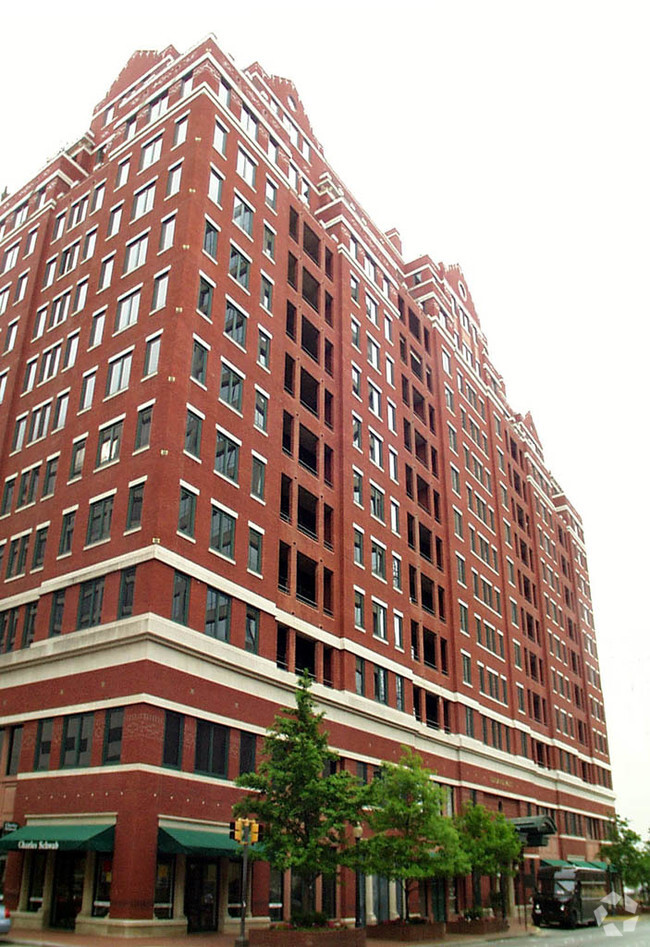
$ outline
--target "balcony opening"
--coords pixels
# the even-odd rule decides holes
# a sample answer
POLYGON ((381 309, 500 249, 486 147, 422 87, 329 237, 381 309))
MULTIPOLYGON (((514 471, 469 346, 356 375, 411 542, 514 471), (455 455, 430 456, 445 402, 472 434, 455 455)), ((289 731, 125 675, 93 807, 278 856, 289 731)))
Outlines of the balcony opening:
POLYGON ((415 530, 416 522, 415 517, 411 514, 407 512, 407 537, 409 548, 416 549, 415 540, 415 530))
POLYGON ((419 624, 415 621, 411 620, 411 657, 413 661, 420 661, 419 629, 419 624))
POLYGON ((306 252, 317 265, 320 265, 320 251, 321 241, 315 232, 305 224, 303 226, 303 245, 306 252))
POLYGON ((295 289, 297 289, 297 258, 293 254, 289 253, 288 256, 287 278, 290 285, 295 289))
POLYGON ((303 315, 301 326, 301 342, 302 348, 314 361, 319 362, 320 348, 320 331, 303 315))
POLYGON ((317 417, 319 416, 319 382, 308 372, 303 368, 301 368, 300 375, 300 400, 301 404, 317 417))
POLYGON ((293 452, 293 425, 294 419, 288 412, 284 411, 283 416, 282 443, 283 452, 291 456, 293 452))
POLYGON ((324 353, 324 364, 325 370, 331 377, 333 374, 333 345, 329 340, 325 340, 324 353))
POLYGON ((294 241, 298 242, 299 234, 299 216, 297 211, 292 207, 290 207, 289 216, 289 233, 294 241))
POLYGON ((438 668, 438 635, 427 628, 423 628, 423 660, 426 665, 434 669, 438 668))
POLYGON ((329 550, 333 549, 333 508, 324 503, 323 532, 324 544, 329 550))
POLYGON ((428 512, 430 512, 430 488, 426 481, 418 475, 416 475, 417 491, 417 499, 418 505, 428 512))
POLYGON ((296 596, 298 600, 312 606, 317 607, 317 562, 302 553, 298 552, 296 563, 296 596))
POLYGON ((303 267, 302 274, 302 295, 306 302, 317 312, 319 312, 319 296, 320 286, 318 282, 307 269, 303 267))
POLYGON ((324 417, 325 423, 329 428, 333 428, 333 395, 329 390, 325 389, 324 396, 324 417))
POLYGON ((422 523, 418 524, 419 532, 419 551, 421 556, 431 562, 433 549, 432 544, 432 532, 426 527, 422 523))
POLYGON ((287 353, 285 353, 284 387, 284 388, 289 394, 293 396, 295 392, 295 360, 287 353))
POLYGON ((328 687, 333 687, 333 647, 325 645, 323 648, 323 684, 328 687))
POLYGON ((326 614, 333 615, 333 572, 325 567, 323 570, 323 609, 326 614))
POLYGON ((291 547, 280 540, 279 545, 278 570, 278 589, 283 592, 288 593, 290 590, 290 559, 291 547))
POLYGON ((443 587, 439 586, 437 587, 438 609, 438 616, 441 621, 446 621, 446 612, 445 595, 445 591, 443 587))
POLYGON ((421 604, 423 609, 434 615, 435 611, 434 594, 435 588, 434 584, 430 578, 421 573, 420 580, 421 604))
POLYGON ((297 311, 295 306, 291 302, 287 301, 286 312, 286 334, 294 341, 296 337, 296 315, 297 311))
POLYGON ((410 361, 411 369, 418 379, 422 380, 422 362, 419 356, 411 349, 410 354, 410 361))
POLYGON ((423 464, 426 468, 428 465, 428 447, 426 439, 416 430, 414 433, 415 455, 421 464, 423 464))
POLYGON ((332 448, 327 445, 324 445, 324 455, 323 462, 325 483, 329 486, 333 486, 333 461, 334 453, 332 448))
POLYGON ((417 587, 417 569, 413 566, 409 564, 409 595, 410 601, 417 604, 418 600, 417 587))
POLYGON ((414 686, 413 689, 413 707, 415 719, 420 722, 422 722, 422 691, 420 687, 414 686))
POLYGON ((440 729, 440 698, 436 695, 425 693, 425 705, 426 725, 431 728, 436 729, 440 729))
POLYGON ((418 318, 414 312, 409 308, 408 313, 408 319, 409 329, 412 335, 414 335, 417 340, 420 341, 421 335, 421 329, 420 322, 418 318))
POLYGON ((413 410, 417 417, 424 423, 426 423, 426 404, 423 395, 414 387, 412 387, 412 400, 413 410))
POLYGON ((291 478, 285 474, 282 474, 281 479, 280 514, 280 518, 286 522, 291 522, 291 507, 293 482, 291 478))
POLYGON ((300 465, 315 475, 318 475, 318 437, 301 424, 299 426, 299 446, 298 457, 300 465))
POLYGON ((298 490, 298 500, 297 521, 299 529, 314 539, 318 539, 318 498, 303 487, 299 485, 298 490))
POLYGON ((325 320, 328 325, 333 326, 333 298, 326 290, 325 295, 325 320))
POLYGON ((295 670, 296 674, 301 674, 307 671, 312 678, 315 678, 316 669, 315 654, 315 641, 297 633, 295 637, 295 670))
POLYGON ((287 671, 288 668, 288 646, 290 630, 286 625, 277 624, 276 647, 276 666, 287 671))

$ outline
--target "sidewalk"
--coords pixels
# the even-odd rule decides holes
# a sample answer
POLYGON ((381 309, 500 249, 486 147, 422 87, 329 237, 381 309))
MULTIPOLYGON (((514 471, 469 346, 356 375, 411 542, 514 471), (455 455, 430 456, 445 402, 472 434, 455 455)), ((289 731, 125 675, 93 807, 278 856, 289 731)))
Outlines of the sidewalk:
MULTIPOLYGON (((15 928, 6 936, 0 936, 0 945, 21 945, 21 947, 117 947, 179 947, 234 947, 235 934, 193 934, 167 938, 153 937, 116 938, 108 936, 96 936, 78 935, 73 932, 45 931, 37 931, 15 928)), ((474 935, 448 934, 443 941, 432 942, 436 945, 444 944, 453 945, 466 945, 500 941, 509 938, 537 934, 539 930, 529 924, 527 929, 519 921, 511 921, 509 931, 479 938, 474 935)), ((394 947, 393 941, 373 939, 368 941, 369 947, 394 947)), ((416 947, 427 947, 427 944, 420 943, 416 947)))

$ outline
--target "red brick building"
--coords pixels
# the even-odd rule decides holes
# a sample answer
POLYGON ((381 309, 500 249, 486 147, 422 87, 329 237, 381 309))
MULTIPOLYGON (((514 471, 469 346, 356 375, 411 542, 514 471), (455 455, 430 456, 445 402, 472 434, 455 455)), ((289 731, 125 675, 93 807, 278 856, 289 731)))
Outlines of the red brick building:
MULTIPOLYGON (((175 49, 134 54, 94 113, 89 131, 0 206, 0 560, 0 817, 6 825, 5 896, 22 923, 123 933, 224 928, 237 914, 240 869, 227 834, 237 775, 251 767, 276 709, 290 701, 298 670, 308 668, 342 765, 365 778, 408 743, 436 770, 455 810, 471 798, 514 816, 551 814, 559 827, 548 848, 528 853, 532 865, 541 857, 594 856, 614 803, 581 519, 548 470, 532 419, 512 412, 460 269, 424 258, 404 261, 398 232, 381 233, 328 164, 292 83, 253 65, 241 73, 210 38, 182 57, 175 49)), ((262 919, 287 913, 298 891, 258 863, 253 874, 252 915, 262 919)), ((354 887, 323 884, 318 897, 330 914, 353 916, 354 887)), ((394 908, 394 891, 379 879, 366 879, 367 916, 384 917, 394 908)), ((461 885, 430 889, 428 911, 454 911, 464 897, 461 885)))

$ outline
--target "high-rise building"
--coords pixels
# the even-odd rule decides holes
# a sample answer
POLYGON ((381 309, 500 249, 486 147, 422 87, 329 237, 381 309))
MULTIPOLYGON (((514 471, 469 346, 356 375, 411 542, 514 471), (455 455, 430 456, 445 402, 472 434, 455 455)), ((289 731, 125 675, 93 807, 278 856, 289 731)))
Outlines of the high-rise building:
MULTIPOLYGON (((0 818, 5 824, 5 897, 19 923, 122 933, 211 929, 237 923, 240 869, 228 833, 237 775, 254 767, 267 726, 292 696, 298 671, 308 670, 342 766, 366 780, 404 745, 414 747, 448 790, 450 809, 474 799, 511 817, 551 815, 558 827, 547 848, 527 851, 526 872, 543 858, 595 857, 614 804, 583 532, 579 516, 547 468, 532 418, 512 411, 460 269, 422 258, 404 261, 398 231, 381 232, 328 164, 293 84, 254 64, 241 73, 210 37, 183 56, 174 49, 135 53, 95 110, 89 130, 0 206, 0 728, 0 818)), ((252 915, 279 917, 301 893, 260 862, 253 876, 252 915)), ((353 916, 354 894, 323 880, 318 902, 330 914, 353 916)), ((389 885, 367 881, 367 916, 382 918, 389 910, 389 885)), ((437 914, 463 904, 463 884, 430 887, 437 914)))

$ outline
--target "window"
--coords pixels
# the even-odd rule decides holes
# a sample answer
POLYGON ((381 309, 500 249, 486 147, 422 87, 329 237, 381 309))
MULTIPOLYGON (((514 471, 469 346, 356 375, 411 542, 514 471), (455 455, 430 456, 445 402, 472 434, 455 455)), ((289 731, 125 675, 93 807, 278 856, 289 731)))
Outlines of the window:
POLYGON ((369 443, 369 454, 371 462, 383 470, 383 440, 370 428, 368 437, 369 443))
POLYGON ((72 550, 72 545, 75 521, 76 517, 76 510, 71 510, 63 514, 60 538, 59 547, 59 555, 68 555, 72 550))
POLYGON ((162 252, 172 247, 173 243, 175 226, 175 216, 172 216, 165 219, 161 222, 160 240, 159 247, 159 252, 162 252))
POLYGON ((237 171, 244 180, 253 188, 255 184, 256 170, 256 165, 252 158, 240 147, 238 151, 237 162, 237 171))
POLYGON ((43 526, 36 530, 34 543, 34 547, 32 561, 32 570, 42 568, 44 561, 47 537, 49 526, 43 526))
POLYGON ((94 502, 90 504, 86 541, 87 545, 108 539, 110 538, 110 531, 114 499, 114 494, 94 502))
POLYGON ((234 483, 238 483, 239 444, 224 432, 218 429, 215 457, 215 471, 234 483))
POLYGON ((110 286, 115 258, 114 254, 104 259, 101 262, 98 284, 98 292, 110 286))
POLYGON ((250 261, 235 247, 231 245, 229 271, 230 276, 234 278, 243 288, 248 289, 250 272, 250 261))
POLYGON ((353 533, 353 540, 354 562, 359 565, 363 566, 363 557, 364 535, 362 530, 355 527, 353 533))
POLYGON ((172 594, 172 600, 171 619, 181 624, 187 625, 188 621, 191 580, 190 576, 177 570, 174 575, 172 594))
POLYGON ((254 420, 254 426, 259 430, 266 432, 268 421, 268 396, 259 389, 256 388, 255 393, 254 420))
POLYGON ((370 493, 370 506, 371 514, 382 522, 385 522, 384 503, 384 494, 382 490, 373 484, 371 484, 370 493))
POLYGON ((162 765, 175 768, 180 768, 182 761, 184 719, 181 714, 171 711, 165 711, 165 721, 163 743, 163 750, 162 765))
POLYGON ((218 236, 218 229, 210 220, 206 219, 205 222, 203 244, 203 249, 212 259, 216 259, 218 236))
POLYGON ((380 370, 380 348, 377 342, 369 336, 367 336, 367 360, 373 368, 380 370))
POLYGON ((77 629, 82 629, 95 626, 101 624, 101 614, 104 590, 104 577, 93 579, 81 584, 79 595, 77 629))
POLYGON ((185 452, 200 460, 200 452, 202 429, 202 417, 194 411, 187 409, 186 420, 186 426, 184 444, 184 448, 185 452))
POLYGON ((354 623, 356 627, 365 630, 365 595, 361 590, 355 589, 354 592, 354 623))
POLYGON ((374 690, 374 699, 380 703, 387 704, 388 700, 387 672, 386 670, 375 665, 373 674, 374 690))
POLYGON ((277 208, 277 201, 278 187, 272 181, 267 178, 265 190, 265 204, 274 210, 277 208))
POLYGON ((40 720, 38 724, 34 763, 34 771, 49 770, 51 751, 53 723, 53 719, 49 718, 44 720, 40 720))
POLYGON ((471 687, 472 684, 471 663, 471 659, 470 655, 464 652, 461 652, 462 660, 462 666, 463 682, 471 687))
POLYGON ((263 234, 263 252, 272 259, 275 259, 275 233, 269 226, 265 224, 263 234))
POLYGON ((197 304, 198 311, 207 318, 210 319, 213 299, 214 286, 205 276, 200 276, 199 281, 199 288, 197 304))
POLYGON ((258 500, 264 500, 264 484, 266 476, 266 462, 260 458, 254 456, 252 460, 251 475, 251 496, 253 496, 258 500))
POLYGON ((238 411, 241 411, 243 391, 243 377, 226 363, 222 361, 222 367, 220 385, 220 400, 229 405, 238 411))
POLYGON ((371 572, 377 577, 385 580, 386 566, 386 552, 385 548, 375 540, 372 540, 371 545, 371 572))
POLYGON ((72 446, 71 455, 71 459, 69 479, 73 479, 80 476, 82 472, 85 456, 86 438, 84 437, 74 442, 72 446))
POLYGON ((252 207, 235 193, 234 203, 233 218, 234 223, 242 229, 247 235, 252 236, 253 230, 253 226, 254 212, 252 207))
POLYGON ((373 636, 385 640, 387 637, 387 609, 385 605, 374 600, 373 599, 372 606, 373 636))
POLYGON ((156 311, 164 307, 166 303, 169 278, 169 273, 165 272, 156 276, 154 280, 152 298, 152 312, 156 311))
POLYGON ((210 544, 211 549, 228 558, 234 559, 234 552, 235 530, 236 518, 217 506, 213 506, 212 510, 210 544))
POLYGON ((137 322, 140 300, 140 289, 120 299, 117 305, 115 324, 115 332, 120 332, 133 325, 137 322))
POLYGON ((353 499, 354 503, 360 506, 363 506, 363 474, 359 471, 353 468, 353 499))
POLYGON ((167 178, 166 195, 168 197, 175 195, 180 189, 182 169, 182 164, 178 162, 178 164, 169 169, 167 178))
POLYGON ((220 205, 222 192, 223 178, 215 169, 211 168, 209 182, 208 195, 211 200, 218 205, 220 205))
POLYGON ((0 507, 0 516, 5 516, 11 511, 16 481, 16 476, 5 481, 1 506, 0 507))
POLYGON ((198 720, 196 732, 195 771, 209 775, 227 777, 228 765, 229 729, 218 724, 198 720))
POLYGON ((94 718, 93 713, 70 716, 64 718, 60 765, 64 768, 89 766, 91 761, 91 753, 94 718))
POLYGON ((191 367, 191 378, 205 387, 207 376, 207 368, 208 348, 199 341, 195 339, 193 343, 193 347, 191 367))
POLYGON ((262 275, 261 277, 260 290, 260 303, 264 309, 270 312, 272 311, 273 290, 273 284, 266 276, 262 275))
POLYGON ((401 559, 397 554, 393 554, 392 560, 393 587, 400 592, 402 588, 402 564, 401 559))
POLYGON ((248 562, 248 569, 257 574, 262 574, 262 562, 263 534, 257 529, 253 527, 249 527, 248 562))
POLYGON ((119 763, 121 758, 124 712, 124 708, 112 708, 106 711, 103 752, 103 764, 115 764, 119 763))
MULTIPOLYGON (((174 128, 173 147, 176 147, 185 142, 187 137, 188 123, 188 117, 186 116, 176 121, 174 128)), ((185 82, 188 80, 183 80, 183 88, 185 88, 185 82)), ((191 85, 191 76, 189 81, 191 85)))
POLYGON ((181 485, 180 494, 178 520, 177 526, 178 532, 190 537, 194 537, 195 520, 196 510, 196 492, 181 485))
POLYGON ((115 186, 115 190, 123 186, 127 182, 130 168, 130 159, 128 158, 119 163, 116 176, 115 186))
POLYGON ((156 373, 158 369, 161 341, 161 333, 146 341, 143 375, 146 378, 156 373))
POLYGON ((225 154, 227 141, 228 131, 217 119, 215 125, 215 129, 213 141, 214 146, 221 154, 225 154))
POLYGON ((136 426, 136 431, 134 447, 135 451, 148 447, 150 443, 151 427, 153 410, 153 406, 148 406, 138 411, 136 426))
POLYGON ((160 158, 162 147, 162 135, 159 135, 158 137, 147 143, 142 148, 140 162, 140 170, 144 170, 156 162, 160 158))
POLYGON ((110 211, 107 233, 107 239, 118 233, 121 224, 122 208, 121 204, 110 211))
POLYGON ((363 658, 357 657, 355 664, 355 691, 357 695, 364 696, 365 692, 365 662, 363 658))
POLYGON ((3 354, 10 353, 13 349, 16 341, 18 328, 18 320, 15 320, 7 326, 3 354))
POLYGON ((96 467, 102 467, 119 459, 120 448, 122 435, 123 425, 121 420, 99 430, 96 467))
POLYGON ((271 336, 266 333, 263 329, 259 328, 258 331, 258 352, 257 363, 263 368, 270 369, 271 336))
POLYGON ((80 397, 79 412, 84 411, 91 408, 94 394, 96 378, 96 369, 92 371, 84 374, 82 378, 81 392, 80 397))
POLYGON ((245 349, 246 341, 247 322, 248 320, 247 314, 241 310, 233 303, 229 299, 226 302, 224 333, 237 344, 245 349))
POLYGON ((141 266, 146 262, 146 258, 148 243, 148 235, 145 234, 126 244, 123 273, 126 274, 141 266))
POLYGON ((141 482, 133 485, 129 489, 126 524, 126 531, 139 528, 141 524, 145 482, 141 482))
POLYGON ((107 378, 106 395, 110 396, 128 388, 132 359, 132 351, 110 361, 107 378))

